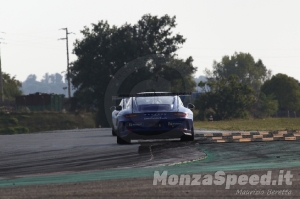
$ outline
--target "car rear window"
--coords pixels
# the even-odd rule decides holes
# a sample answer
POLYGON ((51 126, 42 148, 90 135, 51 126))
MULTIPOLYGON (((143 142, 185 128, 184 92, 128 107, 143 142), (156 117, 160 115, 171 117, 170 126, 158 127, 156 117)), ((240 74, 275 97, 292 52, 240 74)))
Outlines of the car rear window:
POLYGON ((137 105, 154 104, 173 104, 174 102, 174 96, 162 96, 156 97, 158 96, 154 96, 152 97, 136 97, 136 101, 137 105))

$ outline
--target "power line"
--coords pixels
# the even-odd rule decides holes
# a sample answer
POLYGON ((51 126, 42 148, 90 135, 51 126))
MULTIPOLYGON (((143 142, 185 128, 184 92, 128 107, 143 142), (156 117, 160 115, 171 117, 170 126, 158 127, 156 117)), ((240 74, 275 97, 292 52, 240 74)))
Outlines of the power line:
POLYGON ((53 50, 57 50, 55 51, 61 50, 61 48, 48 46, 42 45, 35 45, 21 44, 7 43, 7 47, 8 46, 12 48, 23 48, 30 49, 28 48, 33 49, 38 49, 53 50))
POLYGON ((55 29, 49 29, 47 30, 40 31, 36 30, 38 31, 35 30, 34 32, 24 32, 22 29, 22 33, 19 33, 19 31, 15 32, 5 31, 6 34, 12 34, 27 35, 33 35, 39 33, 52 33, 50 34, 55 33, 57 34, 57 30, 55 29))
MULTIPOLYGON (((35 31, 34 34, 25 35, 27 34, 25 33, 13 33, 11 32, 7 33, 6 31, 6 36, 12 36, 7 38, 6 39, 6 40, 9 44, 14 43, 14 44, 17 43, 17 44, 22 43, 33 45, 40 45, 52 47, 60 47, 60 45, 54 44, 53 43, 54 39, 55 41, 57 37, 57 35, 51 34, 52 36, 47 37, 38 35, 37 36, 35 31), (13 36, 10 35, 19 35, 23 37, 17 37, 13 36), (33 40, 29 37, 34 37, 34 40, 33 40), (32 42, 33 41, 35 42, 32 42)), ((5 33, 3 32, 1 32, 0 30, 0 33, 5 33)), ((40 32, 44 32, 46 31, 42 31, 40 32)), ((47 33, 49 32, 48 30, 47 33)))
POLYGON ((52 46, 52 44, 40 43, 35 43, 23 41, 13 41, 7 40, 7 43, 10 44, 26 45, 32 45, 41 46, 54 47, 61 48, 61 45, 57 45, 53 44, 52 46))
POLYGON ((29 42, 33 43, 31 42, 47 43, 54 43, 52 42, 56 41, 56 39, 57 37, 50 39, 41 39, 37 38, 33 39, 29 38, 31 39, 25 38, 26 39, 22 38, 18 38, 15 37, 11 38, 6 38, 6 40, 14 41, 23 42, 29 42))
POLYGON ((57 47, 61 47, 61 45, 52 44, 42 43, 31 42, 25 41, 8 40, 6 41, 9 43, 23 44, 36 45, 50 46, 57 47))

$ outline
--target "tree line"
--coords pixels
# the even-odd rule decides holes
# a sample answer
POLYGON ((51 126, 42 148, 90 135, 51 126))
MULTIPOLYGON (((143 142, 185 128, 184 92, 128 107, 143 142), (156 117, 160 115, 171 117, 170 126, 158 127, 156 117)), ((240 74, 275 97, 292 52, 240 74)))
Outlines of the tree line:
MULTIPOLYGON (((37 76, 34 74, 30 74, 22 84, 21 90, 23 94, 27 95, 28 94, 39 92, 44 93, 49 93, 62 94, 66 95, 67 91, 67 83, 62 79, 64 79, 62 75, 58 73, 51 74, 47 73, 45 73, 45 74, 40 81, 37 80, 37 76)), ((75 90, 70 89, 73 94, 75 90)))
POLYGON ((208 78, 207 82, 200 81, 198 85, 204 90, 204 94, 200 96, 200 98, 196 100, 196 105, 200 111, 198 118, 204 120, 211 116, 215 117, 218 120, 236 118, 247 118, 251 116, 256 117, 266 117, 273 116, 276 111, 296 111, 300 110, 300 83, 295 79, 284 74, 277 74, 272 76, 270 70, 268 70, 261 60, 255 61, 251 54, 247 53, 236 53, 231 56, 224 56, 220 62, 214 62, 212 70, 206 69, 205 71, 208 78))
MULTIPOLYGON (((33 74, 28 75, 28 76, 24 82, 18 81, 14 75, 13 78, 10 74, 3 72, 3 85, 4 101, 14 101, 16 96, 25 95, 26 95, 38 92, 45 93, 49 93, 62 94, 66 95, 67 89, 67 83, 63 81, 63 76, 58 73, 52 74, 46 73, 40 81, 37 80, 37 75, 33 74)), ((70 90, 73 94, 76 90, 70 90)))
MULTIPOLYGON (((197 86, 193 80, 193 76, 197 70, 193 63, 192 56, 185 60, 178 58, 176 52, 187 41, 182 35, 172 33, 176 26, 176 17, 165 16, 159 17, 148 14, 143 16, 137 23, 133 24, 126 23, 120 27, 112 26, 106 21, 100 21, 90 27, 85 26, 81 32, 84 38, 75 41, 73 52, 78 58, 71 65, 71 80, 76 89, 75 97, 83 104, 89 105, 93 104, 98 108, 97 125, 108 126, 107 118, 105 113, 109 107, 105 105, 105 97, 108 89, 116 89, 117 94, 147 91, 166 91, 185 92, 194 91, 197 86), (127 77, 120 80, 118 72, 123 68, 135 68, 132 72, 127 74, 126 69, 122 75, 127 77), (139 59, 148 55, 155 55, 155 58, 139 59), (118 87, 108 87, 112 81, 118 87), (183 74, 177 71, 184 71, 183 74), (160 80, 159 84, 154 83, 160 80)), ((205 77, 196 80, 203 93, 196 101, 196 106, 199 110, 198 119, 204 119, 211 115, 217 119, 246 118, 250 116, 259 117, 268 117, 278 110, 300 110, 300 93, 299 82, 293 78, 283 74, 272 75, 271 71, 264 65, 262 60, 255 61, 251 54, 240 52, 231 56, 225 55, 220 62, 214 62, 211 70, 205 69, 205 77)))

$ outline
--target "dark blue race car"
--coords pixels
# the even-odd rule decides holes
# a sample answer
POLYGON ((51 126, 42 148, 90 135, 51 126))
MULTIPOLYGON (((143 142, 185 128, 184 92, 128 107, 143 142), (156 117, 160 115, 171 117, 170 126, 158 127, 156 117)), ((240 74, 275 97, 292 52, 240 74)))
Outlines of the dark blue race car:
POLYGON ((146 93, 141 93, 129 96, 130 97, 125 108, 120 106, 115 109, 120 111, 118 114, 116 124, 117 144, 123 144, 130 143, 131 140, 150 139, 160 139, 181 138, 181 141, 194 141, 193 113, 190 109, 194 108, 194 104, 189 104, 185 108, 178 94, 170 93, 156 93, 148 92, 146 93))

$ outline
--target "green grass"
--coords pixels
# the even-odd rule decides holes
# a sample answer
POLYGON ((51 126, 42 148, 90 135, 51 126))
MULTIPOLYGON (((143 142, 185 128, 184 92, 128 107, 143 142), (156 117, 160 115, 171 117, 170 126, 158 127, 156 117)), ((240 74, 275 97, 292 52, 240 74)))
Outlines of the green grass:
POLYGON ((235 119, 237 120, 215 121, 211 122, 207 121, 195 121, 194 123, 194 127, 199 129, 205 129, 224 130, 228 130, 232 131, 233 130, 254 131, 268 131, 289 130, 300 130, 300 118, 267 118, 263 119, 253 119, 243 120, 235 119))
POLYGON ((83 113, 79 113, 81 114, 75 116, 74 113, 49 112, 48 112, 33 112, 29 113, 9 113, 11 114, 0 113, 0 134, 9 134, 30 133, 43 131, 58 130, 65 130, 79 128, 79 129, 84 128, 94 128, 95 126, 94 118, 94 114, 89 112, 83 113))
MULTIPOLYGON (((60 130, 65 130, 79 128, 79 129, 86 128, 95 128, 94 118, 94 114, 89 112, 79 114, 75 116, 73 113, 49 112, 33 112, 31 113, 12 113, 8 114, 0 113, 0 134, 11 134, 30 133, 43 131, 60 130)), ((225 130, 260 131, 266 131, 289 130, 300 130, 300 118, 267 118, 265 119, 253 119, 243 120, 235 119, 237 120, 215 121, 211 122, 207 121, 195 121, 193 127, 203 129, 225 130)))

